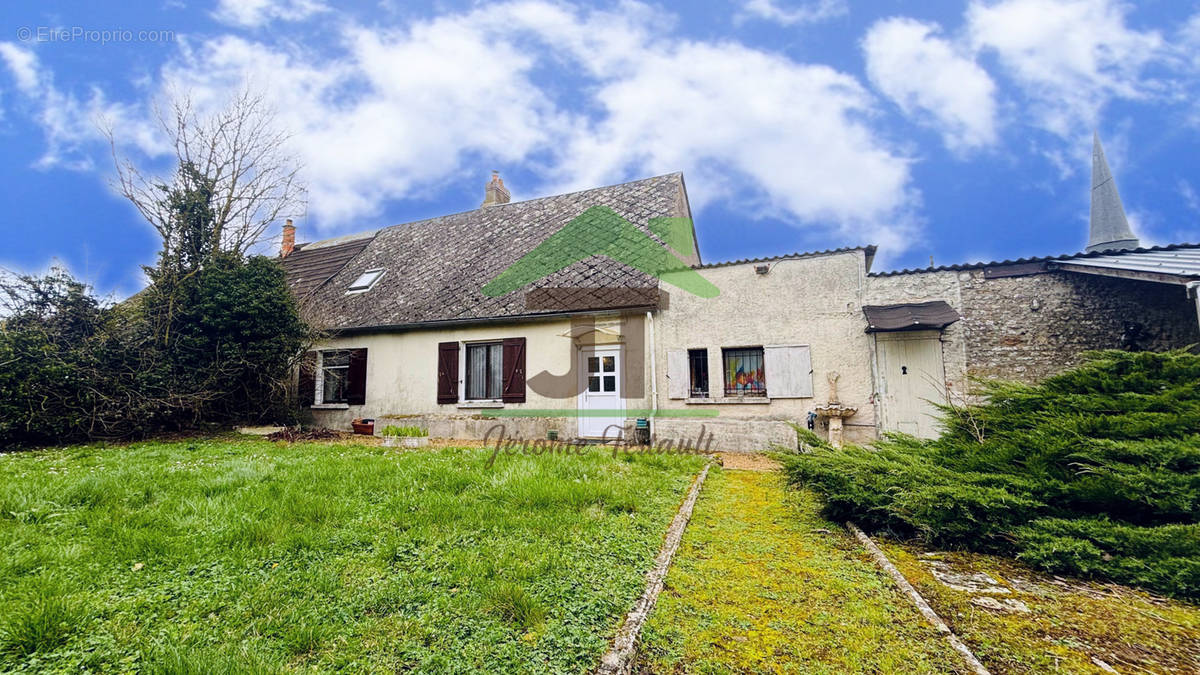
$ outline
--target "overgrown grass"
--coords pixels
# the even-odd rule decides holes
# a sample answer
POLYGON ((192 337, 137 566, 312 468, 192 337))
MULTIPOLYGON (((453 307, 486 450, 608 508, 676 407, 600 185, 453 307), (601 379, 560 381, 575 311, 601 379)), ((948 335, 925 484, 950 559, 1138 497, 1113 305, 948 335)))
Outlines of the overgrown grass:
POLYGON ((961 671, 961 660, 843 529, 819 516, 820 500, 811 492, 785 490, 779 474, 738 471, 711 471, 656 606, 646 626, 639 655, 643 672, 682 673, 761 673, 792 672, 819 673, 948 673, 961 671))
POLYGON ((404 453, 377 446, 314 444, 279 445, 261 441, 228 438, 112 447, 82 447, 0 456, 0 671, 274 672, 296 669, 551 672, 583 671, 592 666, 636 596, 699 460, 686 457, 612 457, 601 449, 581 456, 502 457, 488 470, 486 451, 462 449, 404 453))
POLYGON ((1179 597, 1200 598, 1200 356, 1184 352, 1134 353, 1110 351, 1090 353, 1082 365, 1034 386, 996 382, 986 384, 987 403, 947 410, 945 434, 932 442, 897 435, 865 448, 834 449, 817 442, 788 461, 791 482, 820 491, 827 498, 827 514, 838 521, 849 517, 868 527, 918 537, 933 545, 1012 554, 1044 570, 1137 585, 1179 597))

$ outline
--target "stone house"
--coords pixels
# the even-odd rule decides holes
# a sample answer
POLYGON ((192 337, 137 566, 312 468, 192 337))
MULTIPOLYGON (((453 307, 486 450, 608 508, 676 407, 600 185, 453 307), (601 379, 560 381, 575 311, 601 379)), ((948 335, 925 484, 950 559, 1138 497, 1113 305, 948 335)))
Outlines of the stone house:
POLYGON ((1200 246, 1179 245, 1142 249, 1129 230, 1098 141, 1095 147, 1092 238, 1088 251, 1072 255, 899 271, 872 271, 873 245, 711 264, 701 261, 681 173, 514 203, 497 175, 486 185, 484 205, 475 210, 325 241, 295 245, 295 229, 286 225, 282 263, 306 314, 330 335, 306 357, 298 379, 299 398, 321 425, 346 428, 354 418, 425 425, 433 436, 473 439, 508 437, 606 440, 641 433, 738 452, 796 443, 790 423, 805 424, 834 440, 868 441, 889 430, 930 437, 937 432, 935 402, 963 400, 973 375, 1033 381, 1071 365, 1085 349, 1163 349, 1199 343, 1200 246))

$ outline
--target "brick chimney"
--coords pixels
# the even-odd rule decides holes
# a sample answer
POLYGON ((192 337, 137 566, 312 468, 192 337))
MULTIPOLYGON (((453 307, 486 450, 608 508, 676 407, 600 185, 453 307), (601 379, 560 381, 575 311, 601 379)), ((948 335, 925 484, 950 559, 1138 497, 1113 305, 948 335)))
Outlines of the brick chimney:
POLYGON ((498 171, 493 171, 491 180, 487 185, 485 191, 485 199, 480 207, 486 207, 509 203, 510 199, 510 193, 504 185, 502 180, 499 176, 498 171))
POLYGON ((286 257, 294 250, 295 244, 295 235, 296 229, 293 223, 292 219, 288 218, 283 227, 280 257, 286 257))

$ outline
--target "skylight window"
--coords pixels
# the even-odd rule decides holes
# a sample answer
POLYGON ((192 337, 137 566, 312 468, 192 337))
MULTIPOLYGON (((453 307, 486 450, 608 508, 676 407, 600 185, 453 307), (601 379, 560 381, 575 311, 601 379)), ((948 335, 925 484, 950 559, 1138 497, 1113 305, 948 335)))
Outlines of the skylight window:
POLYGON ((348 288, 347 293, 355 293, 364 292, 372 288, 384 274, 386 270, 383 268, 377 268, 368 270, 358 277, 348 288))

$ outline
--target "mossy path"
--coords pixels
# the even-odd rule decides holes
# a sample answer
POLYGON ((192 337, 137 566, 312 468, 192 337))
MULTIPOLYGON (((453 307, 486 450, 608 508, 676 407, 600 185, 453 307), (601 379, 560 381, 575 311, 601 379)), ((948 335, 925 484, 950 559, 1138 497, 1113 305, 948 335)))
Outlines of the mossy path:
POLYGON ((657 604, 643 634, 639 658, 640 672, 780 672, 833 673, 882 672, 933 673, 962 672, 961 660, 842 528, 819 517, 819 500, 810 492, 785 490, 781 476, 774 472, 715 470, 709 476, 657 604))

